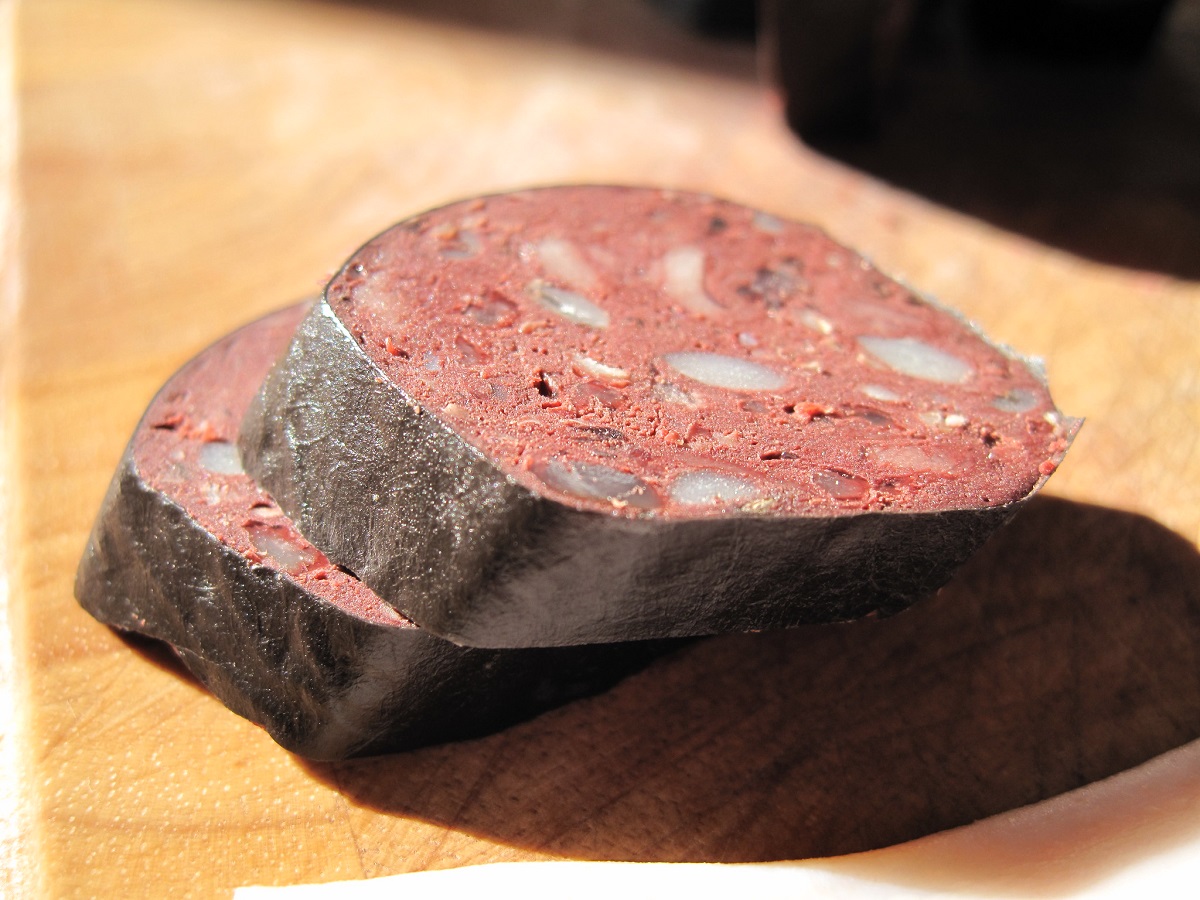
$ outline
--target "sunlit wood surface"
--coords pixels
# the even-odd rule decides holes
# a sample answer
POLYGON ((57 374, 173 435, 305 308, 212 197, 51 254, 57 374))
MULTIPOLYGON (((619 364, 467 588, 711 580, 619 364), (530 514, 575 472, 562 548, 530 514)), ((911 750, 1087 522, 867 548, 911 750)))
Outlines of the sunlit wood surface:
MULTIPOLYGON (((22 845, 8 872, 13 887, 37 896, 227 896, 234 885, 327 881, 478 862, 542 858, 735 860, 803 858, 885 846, 1061 793, 1200 736, 1200 285, 1172 271, 1122 267, 1040 243, 1010 215, 1011 232, 885 183, 807 147, 784 128, 773 92, 758 81, 753 50, 691 38, 636 0, 528 3, 508 21, 495 4, 40 0, 17 4, 20 230, 17 327, 5 344, 11 360, 7 567, 16 714, 2 745, 15 759, 22 845), (598 696, 485 740, 341 766, 303 763, 221 706, 154 649, 128 643, 87 617, 72 600, 73 569, 123 444, 156 387, 185 360, 232 327, 314 291, 357 244, 400 217, 468 194, 567 181, 640 183, 699 189, 818 223, 892 272, 962 310, 996 338, 1045 359, 1059 406, 1088 421, 1048 492, 937 597, 890 621, 705 641, 598 696)), ((939 884, 948 861, 913 850, 904 877, 939 884)), ((1126 241, 1135 251, 1154 215, 1133 198, 1126 241)), ((1196 205, 1168 211, 1194 229, 1196 205)), ((1200 834, 1171 832, 1166 841, 1200 843, 1200 834)), ((1118 865, 1093 853, 1074 865, 1118 865)), ((1181 170, 1183 187, 1195 192, 1194 170, 1181 170)))

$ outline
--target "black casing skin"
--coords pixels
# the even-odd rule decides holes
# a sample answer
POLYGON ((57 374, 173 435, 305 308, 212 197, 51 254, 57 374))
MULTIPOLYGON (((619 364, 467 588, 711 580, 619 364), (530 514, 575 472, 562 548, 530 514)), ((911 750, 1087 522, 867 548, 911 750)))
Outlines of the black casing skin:
MULTIPOLYGON (((675 646, 678 642, 647 642, 599 647, 502 651, 462 648, 414 627, 393 626, 362 618, 319 597, 268 564, 253 563, 201 526, 178 503, 148 484, 138 472, 131 443, 107 492, 77 574, 75 595, 87 612, 108 625, 169 643, 189 670, 231 710, 259 724, 288 751, 320 760, 391 752, 489 733, 575 698, 603 690, 675 646)), ((163 391, 188 373, 187 365, 163 391)))
POLYGON ((486 647, 557 646, 762 630, 893 614, 940 587, 989 535, 1012 517, 1025 499, 1002 506, 920 513, 889 512, 810 517, 737 514, 709 519, 631 518, 572 508, 521 486, 383 375, 322 299, 300 325, 287 354, 267 377, 243 424, 240 446, 244 464, 312 543, 425 629, 457 643, 486 647))

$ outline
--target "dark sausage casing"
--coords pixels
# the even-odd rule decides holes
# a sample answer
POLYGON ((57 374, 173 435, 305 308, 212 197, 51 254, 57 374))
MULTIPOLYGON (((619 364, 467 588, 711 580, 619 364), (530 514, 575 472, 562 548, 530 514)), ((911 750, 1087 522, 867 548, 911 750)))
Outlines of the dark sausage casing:
POLYGON ((189 363, 166 384, 150 406, 128 448, 104 502, 78 572, 75 595, 90 613, 111 626, 168 642, 189 670, 232 710, 262 725, 282 746, 305 756, 328 759, 387 752, 488 733, 584 694, 606 688, 665 649, 663 642, 600 647, 495 651, 459 647, 419 629, 308 543, 268 496, 242 471, 235 447, 239 423, 263 375, 285 347, 304 309, 294 308, 274 314, 227 337, 189 363))
POLYGON ((554 646, 776 628, 893 613, 937 588, 1057 468, 1077 424, 1056 410, 1037 367, 988 341, 962 319, 926 301, 816 230, 706 196, 629 188, 573 187, 520 192, 458 203, 404 221, 363 246, 333 279, 247 414, 241 441, 247 467, 313 543, 425 629, 462 644, 492 647, 554 646))

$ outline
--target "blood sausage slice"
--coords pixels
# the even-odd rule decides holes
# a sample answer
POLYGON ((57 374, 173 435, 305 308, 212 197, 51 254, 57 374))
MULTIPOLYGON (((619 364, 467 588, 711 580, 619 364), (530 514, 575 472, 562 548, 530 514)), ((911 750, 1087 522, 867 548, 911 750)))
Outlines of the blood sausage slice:
POLYGON ((458 647, 422 630, 384 603, 350 573, 337 567, 305 540, 273 501, 243 472, 236 444, 239 422, 264 373, 283 349, 305 309, 293 308, 269 317, 220 341, 173 377, 154 400, 132 440, 104 502, 77 577, 76 594, 87 611, 112 626, 168 642, 191 671, 232 710, 262 725, 283 746, 302 755, 325 759, 385 752, 482 734, 609 685, 664 649, 655 643, 556 650, 489 651, 458 647))
POLYGON ((958 317, 925 301, 816 229, 697 194, 572 186, 460 202, 403 222, 363 246, 334 278, 248 415, 242 446, 248 466, 312 541, 424 627, 461 643, 499 647, 568 644, 779 627, 894 612, 939 585, 1058 466, 1076 424, 1058 413, 1035 366, 989 343, 958 317))

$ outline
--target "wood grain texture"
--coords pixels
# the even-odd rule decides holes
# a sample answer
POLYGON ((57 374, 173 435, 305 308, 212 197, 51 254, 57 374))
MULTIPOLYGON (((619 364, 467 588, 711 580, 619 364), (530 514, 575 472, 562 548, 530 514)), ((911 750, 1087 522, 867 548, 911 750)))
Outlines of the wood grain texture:
POLYGON ((34 813, 24 882, 44 896, 224 896, 235 884, 322 881, 484 861, 540 858, 761 859, 841 853, 888 844, 1038 799, 1120 770, 1200 735, 1200 284, 1089 261, 912 196, 803 146, 784 129, 773 94, 755 81, 752 53, 689 40, 635 1, 529 3, 522 28, 475 27, 477 4, 377 4, 196 0, 43 0, 18 5, 19 176, 23 208, 19 324, 8 344, 14 367, 10 601, 21 681, 14 693, 28 724, 10 736, 24 748, 21 788, 34 813), (627 182, 702 189, 821 225, 892 272, 962 309, 996 338, 1046 358, 1058 405, 1088 421, 1046 498, 1002 534, 939 596, 890 621, 706 641, 599 696, 485 740, 366 762, 322 767, 297 761, 209 697, 156 650, 127 643, 83 614, 70 595, 74 569, 96 509, 127 438, 154 389, 183 361, 232 327, 311 292, 365 238, 419 209, 480 192, 564 181, 627 182))

